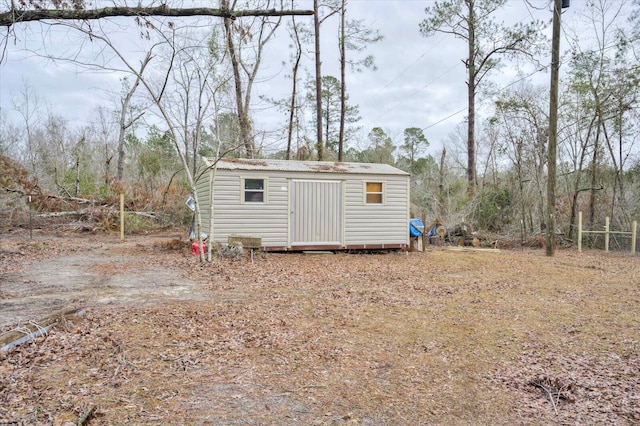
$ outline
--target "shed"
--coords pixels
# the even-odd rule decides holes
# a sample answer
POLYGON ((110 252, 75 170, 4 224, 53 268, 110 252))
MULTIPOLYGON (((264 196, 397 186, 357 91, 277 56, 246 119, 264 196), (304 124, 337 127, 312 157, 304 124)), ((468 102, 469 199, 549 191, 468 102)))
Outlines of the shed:
POLYGON ((399 249, 409 246, 409 232, 410 174, 386 164, 278 160, 220 159, 216 165, 214 160, 204 158, 204 167, 208 168, 196 182, 204 232, 216 243, 226 243, 230 236, 242 235, 260 238, 261 249, 269 251, 374 249, 399 249))

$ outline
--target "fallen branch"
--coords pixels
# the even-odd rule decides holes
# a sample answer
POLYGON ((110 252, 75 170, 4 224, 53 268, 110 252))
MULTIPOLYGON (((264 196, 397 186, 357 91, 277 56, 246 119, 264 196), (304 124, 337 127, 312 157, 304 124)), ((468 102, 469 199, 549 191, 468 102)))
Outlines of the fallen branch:
POLYGON ((573 386, 572 383, 561 383, 559 379, 555 378, 553 380, 547 377, 542 377, 529 381, 529 385, 533 386, 542 390, 548 398, 556 415, 559 415, 558 408, 561 399, 571 400, 570 396, 564 393, 571 390, 573 386))
POLYGON ((96 405, 93 405, 90 409, 83 414, 80 418, 77 423, 77 426, 82 426, 91 419, 96 409, 96 405))
POLYGON ((18 346, 24 337, 39 337, 43 331, 47 332, 60 318, 68 316, 77 315, 83 308, 72 308, 60 311, 53 314, 36 323, 32 321, 22 327, 19 327, 11 331, 0 336, 0 348, 7 348, 4 350, 7 350, 14 346, 18 346))
POLYGON ((88 213, 88 209, 80 209, 82 210, 74 211, 64 211, 60 212, 42 213, 37 215, 37 217, 46 218, 60 217, 75 216, 80 216, 84 215, 88 213))
POLYGON ((547 392, 549 399, 551 402, 554 411, 557 416, 559 414, 558 409, 559 395, 557 401, 554 396, 552 391, 548 388, 543 386, 542 389, 547 392))
POLYGON ((451 246, 447 250, 454 251, 460 251, 464 252, 469 251, 479 251, 484 252, 499 253, 502 251, 499 249, 483 248, 473 247, 451 246))
POLYGON ((6 192, 18 194, 24 196, 28 196, 44 198, 78 203, 79 204, 90 204, 94 206, 99 205, 106 205, 104 201, 93 200, 71 196, 60 196, 51 194, 47 194, 39 192, 27 191, 17 189, 7 188, 1 188, 6 192))
MULTIPOLYGON (((82 216, 90 213, 89 209, 80 209, 82 210, 44 213, 38 214, 37 217, 44 218, 64 217, 71 216, 82 216)), ((153 212, 146 212, 126 211, 127 214, 146 217, 154 219, 157 217, 157 213, 153 212)), ((106 208, 102 211, 109 213, 114 214, 119 214, 118 210, 114 208, 106 208)))
POLYGON ((142 212, 128 211, 125 213, 132 214, 137 216, 141 216, 150 218, 154 219, 157 217, 157 213, 153 212, 142 212))
POLYGON ((108 7, 97 9, 83 9, 77 10, 53 9, 49 10, 45 9, 27 10, 12 8, 7 12, 0 14, 0 26, 9 27, 17 23, 33 21, 50 20, 93 20, 110 17, 165 16, 171 17, 198 16, 210 16, 235 19, 239 17, 252 16, 274 16, 299 15, 313 15, 313 10, 237 10, 206 8, 180 8, 172 9, 163 4, 156 7, 108 7))

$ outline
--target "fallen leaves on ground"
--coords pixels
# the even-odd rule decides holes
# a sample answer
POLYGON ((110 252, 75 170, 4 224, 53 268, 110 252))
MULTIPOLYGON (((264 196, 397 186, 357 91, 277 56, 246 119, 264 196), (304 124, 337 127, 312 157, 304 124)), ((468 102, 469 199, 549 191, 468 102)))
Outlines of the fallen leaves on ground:
MULTIPOLYGON (((220 259, 202 266, 186 251, 159 251, 143 243, 130 252, 130 265, 119 269, 135 278, 136 262, 181 270, 186 278, 199 282, 206 297, 198 300, 153 302, 136 306, 88 306, 85 315, 56 326, 47 336, 0 354, 0 418, 29 424, 72 424, 95 405, 90 424, 524 424, 637 424, 640 420, 640 328, 636 316, 640 303, 637 280, 640 270, 636 257, 565 251, 550 259, 540 252, 451 252, 439 249, 423 253, 307 255, 301 254, 260 254, 253 261, 220 259)), ((97 269, 109 274, 107 261, 97 269)))

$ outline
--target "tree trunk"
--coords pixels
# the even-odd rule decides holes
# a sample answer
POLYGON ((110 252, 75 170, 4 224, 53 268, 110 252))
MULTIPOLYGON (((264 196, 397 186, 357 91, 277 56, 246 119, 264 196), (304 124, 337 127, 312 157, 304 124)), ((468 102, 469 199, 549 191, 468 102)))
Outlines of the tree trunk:
POLYGON ((319 9, 318 0, 314 0, 314 19, 315 41, 315 61, 316 83, 316 118, 317 124, 316 128, 317 132, 317 137, 316 148, 318 157, 318 161, 324 160, 323 145, 322 110, 322 83, 320 47, 320 21, 318 13, 319 9))
MULTIPOLYGON (((540 213, 537 218, 537 229, 542 229, 545 222, 545 209, 546 203, 544 191, 544 170, 548 155, 546 151, 548 143, 548 126, 545 128, 541 126, 536 122, 536 128, 537 136, 536 138, 537 144, 536 179, 536 190, 538 198, 538 205, 540 213)), ((534 227, 533 215, 531 215, 530 227, 529 228, 531 232, 537 231, 534 227)))
POLYGON ((117 180, 122 181, 124 170, 124 166, 125 150, 124 145, 127 127, 125 122, 126 118, 126 109, 128 105, 129 99, 128 93, 122 103, 122 108, 120 116, 119 125, 118 148, 117 171, 117 180))
POLYGON ((576 172, 576 175, 574 183, 573 194, 571 206, 570 215, 569 234, 570 238, 577 238, 576 229, 576 220, 578 209, 578 198, 581 191, 580 187, 580 183, 582 174, 582 168, 585 155, 584 149, 580 157, 579 166, 576 172))
POLYGON ((76 157, 76 162, 75 169, 76 167, 75 184, 75 196, 77 197, 79 196, 80 188, 80 154, 78 153, 76 157))
MULTIPOLYGON (((573 188, 574 194, 572 200, 570 222, 570 234, 571 238, 577 237, 576 232, 576 221, 578 209, 578 197, 580 192, 584 192, 580 188, 583 172, 583 168, 587 152, 586 153, 587 146, 591 138, 591 135, 594 127, 595 117, 592 117, 587 128, 587 132, 583 142, 580 143, 580 155, 577 163, 576 172, 573 188)), ((578 135, 576 135, 576 140, 578 140, 578 135)), ((577 117, 575 121, 579 121, 577 117)))
POLYGON ((140 77, 143 73, 146 66, 151 59, 148 55, 143 62, 140 70, 136 77, 135 83, 127 93, 121 103, 121 109, 119 121, 118 149, 117 172, 117 180, 121 181, 123 177, 125 152, 124 146, 127 129, 133 125, 145 112, 141 113, 127 122, 126 117, 130 102, 133 95, 140 83, 140 77))
MULTIPOLYGON (((616 171, 616 179, 618 182, 620 190, 620 199, 623 203, 626 197, 624 188, 623 171, 624 162, 623 155, 623 128, 622 124, 620 124, 618 144, 618 153, 619 157, 618 166, 619 166, 616 171)), ((620 101, 619 108, 619 119, 620 123, 624 123, 623 116, 626 107, 620 101)))
MULTIPOLYGON (((616 205, 621 205, 624 209, 624 204, 621 202, 623 198, 623 191, 622 168, 623 163, 622 152, 623 139, 622 134, 622 125, 620 125, 618 146, 620 150, 619 156, 616 155, 605 123, 602 123, 603 134, 611 159, 613 167, 615 171, 614 183, 612 188, 612 192, 609 217, 615 217, 616 205), (617 192, 619 188, 620 193, 617 192)), ((622 109, 623 109, 622 105, 618 105, 619 113, 619 120, 621 124, 623 117, 622 109)))
MULTIPOLYGON (((596 217, 595 209, 596 203, 596 193, 597 181, 598 159, 598 154, 600 141, 601 116, 597 110, 595 114, 598 114, 598 122, 596 126, 596 133, 594 142, 593 153, 592 159, 590 167, 591 177, 591 187, 589 199, 589 222, 592 227, 595 223, 596 217)), ((597 105, 597 99, 596 102, 597 105)))
POLYGON ((110 167, 113 156, 109 156, 108 147, 106 144, 105 149, 105 167, 104 180, 104 184, 107 185, 109 184, 110 174, 110 167))
POLYGON ((555 0, 554 4, 552 38, 552 48, 550 92, 549 129, 547 171, 548 169, 547 188, 547 209, 546 244, 545 250, 547 256, 551 257, 555 256, 556 246, 555 230, 556 226, 556 204, 555 199, 556 193, 555 189, 556 185, 557 137, 558 105, 558 86, 560 51, 561 0, 555 0))
MULTIPOLYGON (((247 158, 254 158, 255 154, 255 148, 251 136, 250 123, 243 102, 242 83, 240 75, 240 65, 237 57, 235 45, 233 40, 232 27, 233 20, 230 18, 224 18, 224 24, 227 41, 227 46, 231 61, 235 86, 235 94, 240 134, 241 140, 243 144, 247 158)), ((228 0, 221 0, 222 8, 228 11, 228 0)))
POLYGON ((346 0, 342 0, 341 17, 340 51, 340 61, 341 83, 341 87, 340 100, 341 104, 339 132, 338 151, 338 161, 343 161, 344 138, 345 126, 346 102, 346 63, 345 32, 346 0))
POLYGON ((475 184, 476 180, 475 171, 475 92, 476 75, 475 56, 475 21, 474 0, 468 1, 469 15, 468 21, 469 25, 468 54, 467 62, 468 74, 468 129, 467 133, 468 139, 467 143, 468 155, 467 172, 468 186, 467 191, 469 196, 473 197, 475 193, 475 184))
POLYGON ((292 71, 292 88, 291 101, 289 107, 289 118, 287 142, 286 159, 291 160, 291 148, 293 136, 294 124, 294 119, 296 115, 297 81, 298 70, 302 54, 302 49, 295 18, 292 18, 293 24, 294 38, 296 50, 296 55, 292 71))
POLYGON ((440 160, 439 175, 439 189, 438 194, 440 203, 439 214, 440 218, 446 217, 444 206, 446 197, 445 198, 446 192, 444 186, 445 169, 445 165, 446 149, 444 146, 443 148, 440 160))
POLYGON ((328 97, 324 103, 323 107, 325 108, 324 119, 325 117, 324 124, 325 128, 324 129, 324 135, 327 139, 325 144, 324 142, 324 147, 328 147, 329 145, 329 134, 330 124, 331 124, 329 119, 332 109, 331 107, 332 105, 330 101, 330 95, 328 95, 328 97))

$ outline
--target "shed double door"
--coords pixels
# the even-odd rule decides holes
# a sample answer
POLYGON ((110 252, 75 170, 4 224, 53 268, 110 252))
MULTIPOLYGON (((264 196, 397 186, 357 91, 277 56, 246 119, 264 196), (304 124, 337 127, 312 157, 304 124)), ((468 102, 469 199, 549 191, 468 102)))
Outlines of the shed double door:
POLYGON ((290 204, 290 238, 291 246, 298 246, 319 247, 323 246, 337 248, 343 245, 344 226, 343 185, 343 181, 323 180, 291 180, 289 196, 290 204))

